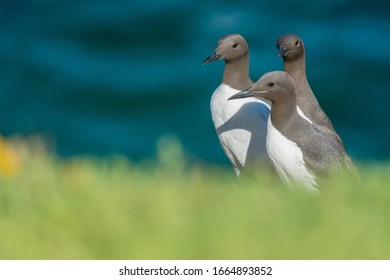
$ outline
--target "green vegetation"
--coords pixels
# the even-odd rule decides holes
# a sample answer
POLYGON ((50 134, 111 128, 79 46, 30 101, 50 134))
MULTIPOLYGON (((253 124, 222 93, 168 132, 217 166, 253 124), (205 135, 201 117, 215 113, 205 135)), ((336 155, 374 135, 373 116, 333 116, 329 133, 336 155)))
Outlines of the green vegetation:
POLYGON ((38 148, 23 152, 20 171, 14 176, 0 176, 0 259, 390 259, 390 166, 382 164, 359 165, 363 184, 359 185, 343 176, 325 181, 320 194, 313 194, 298 190, 287 190, 274 175, 264 171, 259 177, 238 183, 230 168, 187 163, 180 146, 164 140, 156 160, 135 164, 120 156, 104 159, 84 157, 62 160, 49 155, 38 148))

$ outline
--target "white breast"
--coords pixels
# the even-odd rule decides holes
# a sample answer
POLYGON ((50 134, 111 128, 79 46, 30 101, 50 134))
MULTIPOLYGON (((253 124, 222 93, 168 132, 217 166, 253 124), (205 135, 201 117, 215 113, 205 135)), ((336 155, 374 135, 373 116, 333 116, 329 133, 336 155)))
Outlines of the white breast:
POLYGON ((268 131, 266 143, 267 151, 269 157, 280 177, 290 185, 294 183, 302 184, 311 190, 316 190, 316 179, 312 173, 307 168, 304 161, 302 152, 296 143, 288 139, 282 134, 272 125, 271 118, 268 118, 268 131))
POLYGON ((240 168, 257 161, 257 159, 262 160, 266 157, 266 152, 265 143, 267 127, 266 123, 269 115, 269 107, 266 103, 254 98, 248 98, 232 100, 227 99, 239 91, 223 84, 221 84, 214 92, 211 101, 211 109, 212 119, 222 146, 224 151, 232 163, 238 177, 240 173, 240 168))

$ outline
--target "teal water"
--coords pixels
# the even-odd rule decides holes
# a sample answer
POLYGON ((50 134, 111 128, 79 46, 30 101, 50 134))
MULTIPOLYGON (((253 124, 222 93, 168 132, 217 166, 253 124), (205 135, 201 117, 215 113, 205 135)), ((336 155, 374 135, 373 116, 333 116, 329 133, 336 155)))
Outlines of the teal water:
POLYGON ((301 36, 307 48, 307 68, 309 81, 322 106, 343 138, 348 150, 354 158, 362 160, 382 160, 390 158, 390 94, 389 90, 390 58, 388 51, 390 40, 390 1, 328 1, 324 3, 312 1, 194 1, 114 1, 102 0, 58 1, 40 0, 31 1, 13 0, 2 0, 0 6, 0 135, 19 135, 42 134, 54 140, 57 154, 64 156, 84 154, 107 155, 121 153, 136 161, 155 155, 157 142, 163 135, 174 135, 181 141, 185 149, 197 159, 208 162, 227 163, 213 128, 209 108, 211 94, 221 81, 223 62, 218 62, 202 66, 201 61, 215 49, 217 40, 226 34, 239 33, 245 36, 250 46, 252 79, 256 80, 265 72, 282 69, 282 60, 276 56, 275 40, 279 35, 292 32, 301 36))

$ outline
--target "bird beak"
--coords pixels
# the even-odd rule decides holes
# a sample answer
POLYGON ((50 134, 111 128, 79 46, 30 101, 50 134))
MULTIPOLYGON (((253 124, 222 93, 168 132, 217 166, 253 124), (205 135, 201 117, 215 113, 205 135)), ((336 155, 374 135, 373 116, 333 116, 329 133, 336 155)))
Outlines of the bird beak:
POLYGON ((253 93, 248 90, 250 89, 245 89, 247 90, 244 90, 235 94, 229 98, 227 99, 229 100, 240 99, 242 98, 253 97, 253 93))
POLYGON ((210 62, 212 62, 218 60, 223 56, 221 55, 216 53, 216 51, 214 51, 211 55, 206 58, 202 63, 202 65, 204 65, 210 62))
POLYGON ((277 56, 278 54, 278 56, 282 56, 282 57, 286 55, 287 51, 287 49, 282 45, 281 45, 278 50, 277 56))

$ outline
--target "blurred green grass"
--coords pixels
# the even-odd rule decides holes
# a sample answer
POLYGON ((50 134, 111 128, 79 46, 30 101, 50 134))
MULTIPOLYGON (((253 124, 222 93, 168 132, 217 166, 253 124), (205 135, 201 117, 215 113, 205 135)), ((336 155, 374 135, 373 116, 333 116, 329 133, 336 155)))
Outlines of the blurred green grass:
POLYGON ((286 189, 273 174, 263 170, 256 179, 248 179, 238 182, 230 168, 197 164, 189 164, 179 144, 167 139, 160 142, 156 159, 135 164, 120 156, 102 159, 90 157, 82 157, 63 160, 50 155, 39 148, 26 149, 23 153, 23 166, 17 175, 12 177, 0 176, 0 259, 390 259, 390 165, 382 163, 359 165, 362 181, 361 186, 341 175, 323 182, 321 193, 316 195, 302 191, 286 189))

